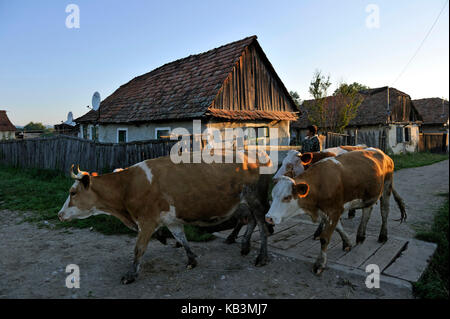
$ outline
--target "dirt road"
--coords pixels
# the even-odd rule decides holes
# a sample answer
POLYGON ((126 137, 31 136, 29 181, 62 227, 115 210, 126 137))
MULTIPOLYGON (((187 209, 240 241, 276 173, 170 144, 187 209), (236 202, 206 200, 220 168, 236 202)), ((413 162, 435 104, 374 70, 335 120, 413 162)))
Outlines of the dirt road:
MULTIPOLYGON (((135 238, 126 235, 118 236, 107 236, 84 229, 57 230, 40 228, 36 224, 20 223, 25 214, 8 211, 0 211, 0 298, 413 298, 410 290, 384 283, 379 289, 366 289, 364 282, 365 278, 328 269, 318 278, 311 273, 311 264, 271 253, 271 261, 267 266, 260 268, 253 266, 257 251, 254 246, 248 257, 240 256, 238 244, 226 245, 220 238, 206 243, 192 243, 192 249, 198 256, 198 266, 191 270, 185 269, 186 256, 183 249, 174 248, 173 240, 166 247, 156 241, 151 241, 143 261, 141 274, 136 283, 124 286, 120 284, 120 278, 131 262, 135 238), (69 289, 65 287, 65 267, 69 264, 77 264, 80 268, 80 289, 69 289)), ((414 232, 412 226, 432 224, 434 209, 445 199, 435 195, 448 190, 448 160, 426 167, 402 170, 396 173, 395 186, 407 204, 409 215, 407 224, 390 223, 390 233, 397 231, 398 236, 412 236, 414 232)), ((368 231, 378 232, 379 214, 374 210, 368 231)), ((345 222, 346 227, 357 225, 358 217, 345 222)), ((392 208, 392 218, 399 216, 399 212, 392 208)))

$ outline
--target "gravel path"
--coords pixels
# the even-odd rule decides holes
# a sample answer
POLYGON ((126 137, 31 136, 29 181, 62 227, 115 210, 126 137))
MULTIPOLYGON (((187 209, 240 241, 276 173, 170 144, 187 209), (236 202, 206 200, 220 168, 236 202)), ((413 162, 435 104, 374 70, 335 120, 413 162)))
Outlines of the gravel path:
MULTIPOLYGON (((40 229, 37 224, 20 223, 26 214, 0 210, 0 298, 413 298, 410 290, 383 283, 380 289, 366 289, 363 278, 328 268, 321 277, 314 276, 311 271, 312 264, 272 253, 270 263, 261 269, 252 265, 258 251, 254 246, 249 256, 241 257, 238 244, 226 245, 220 238, 206 243, 192 243, 192 249, 198 256, 198 266, 192 270, 185 269, 186 256, 183 249, 174 248, 173 240, 166 247, 156 241, 151 241, 144 257, 140 276, 136 282, 130 285, 120 285, 120 279, 131 263, 135 238, 125 235, 106 236, 86 229, 55 230, 45 227, 40 229), (80 268, 81 277, 79 290, 65 288, 65 267, 69 264, 77 264, 80 268)), ((396 222, 390 222, 390 233, 405 237, 414 236, 414 227, 419 225, 427 227, 432 223, 434 210, 445 199, 435 195, 448 190, 448 160, 426 167, 401 170, 395 175, 395 187, 406 202, 408 211, 408 223, 400 225, 396 222)), ((367 231, 377 233, 379 229, 379 213, 375 209, 367 231)), ((358 213, 354 220, 345 220, 345 227, 356 227, 360 217, 358 213)), ((392 208, 390 219, 399 217, 399 211, 392 208)), ((392 200, 391 207, 395 205, 392 200)))

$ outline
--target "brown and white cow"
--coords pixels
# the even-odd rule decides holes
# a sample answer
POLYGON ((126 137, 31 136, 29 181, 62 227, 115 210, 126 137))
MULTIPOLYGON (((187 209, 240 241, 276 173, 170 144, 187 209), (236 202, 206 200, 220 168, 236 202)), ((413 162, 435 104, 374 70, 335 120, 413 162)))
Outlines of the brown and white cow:
MULTIPOLYGON (((268 156, 263 162, 250 163, 247 156, 243 154, 243 163, 208 163, 174 164, 168 156, 144 161, 119 172, 97 176, 92 176, 85 172, 80 172, 76 175, 71 172, 72 176, 76 180, 70 190, 70 194, 58 215, 63 222, 76 218, 86 218, 93 215, 104 214, 115 216, 130 228, 139 231, 134 252, 135 256, 131 270, 122 279, 122 283, 129 283, 135 280, 139 272, 140 260, 154 231, 161 226, 167 226, 177 241, 181 243, 185 249, 188 257, 188 269, 196 266, 195 254, 190 249, 183 230, 183 224, 206 226, 219 224, 230 218, 242 202, 241 194, 245 186, 258 183, 261 175, 258 169, 262 166, 272 165, 268 156)), ((264 228, 260 225, 261 238, 265 237, 264 228)))
MULTIPOLYGON (((266 220, 271 223, 278 224, 289 217, 300 214, 308 214, 314 222, 323 217, 326 221, 324 228, 320 235, 321 251, 314 265, 314 272, 320 275, 326 264, 326 252, 332 233, 336 229, 344 236, 344 249, 351 244, 340 223, 340 218, 342 214, 350 209, 363 208, 362 221, 358 229, 357 242, 365 237, 366 225, 374 204, 380 199, 381 202, 382 225, 378 241, 383 242, 387 240, 387 220, 389 212, 389 201, 393 186, 393 180, 394 164, 391 158, 378 149, 369 148, 364 150, 357 150, 323 160, 312 166, 302 174, 292 178, 283 175, 272 190, 272 203, 269 211, 266 215, 266 220)), ((397 193, 395 199, 402 213, 402 220, 406 218, 405 206, 397 193)))

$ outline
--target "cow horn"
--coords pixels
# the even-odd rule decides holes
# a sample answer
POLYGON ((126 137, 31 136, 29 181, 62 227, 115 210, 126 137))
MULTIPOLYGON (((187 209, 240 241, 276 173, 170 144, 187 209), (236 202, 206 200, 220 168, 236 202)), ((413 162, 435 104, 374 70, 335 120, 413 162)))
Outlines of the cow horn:
POLYGON ((78 170, 77 174, 78 178, 80 178, 84 175, 89 175, 89 173, 81 170, 79 169, 79 165, 77 165, 77 170, 78 170))
POLYGON ((74 174, 73 170, 74 166, 74 165, 73 163, 70 170, 71 178, 76 179, 78 179, 78 176, 74 174))

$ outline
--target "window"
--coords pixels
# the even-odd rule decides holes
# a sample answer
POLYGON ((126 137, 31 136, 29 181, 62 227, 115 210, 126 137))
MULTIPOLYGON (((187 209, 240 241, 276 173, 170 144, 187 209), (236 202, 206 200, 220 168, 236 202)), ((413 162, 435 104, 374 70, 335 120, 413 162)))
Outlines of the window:
POLYGON ((118 130, 117 128, 117 143, 126 143, 128 140, 127 135, 127 131, 129 131, 125 128, 123 129, 119 128, 118 130))
POLYGON ((404 140, 405 142, 409 142, 411 139, 411 128, 409 127, 405 127, 404 130, 404 140))
POLYGON ((87 139, 88 139, 88 129, 87 125, 82 125, 82 138, 87 139))
POLYGON ((98 140, 98 128, 96 126, 92 126, 91 129, 91 136, 90 134, 91 140, 98 140))
POLYGON ((403 141, 403 128, 401 126, 397 126, 396 129, 396 137, 397 143, 402 143, 403 141))
POLYGON ((161 127, 159 128, 155 128, 155 138, 158 139, 165 138, 170 136, 171 131, 170 127, 161 127))

